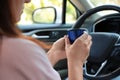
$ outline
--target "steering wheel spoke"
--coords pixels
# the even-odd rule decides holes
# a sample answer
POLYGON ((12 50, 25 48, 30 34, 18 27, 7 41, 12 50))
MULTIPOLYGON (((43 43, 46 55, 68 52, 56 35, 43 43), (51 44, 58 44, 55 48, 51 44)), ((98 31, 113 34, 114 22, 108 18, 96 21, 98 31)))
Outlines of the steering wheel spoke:
MULTIPOLYGON (((95 77, 99 74, 106 64, 107 62, 107 60, 102 63, 98 65, 101 65, 97 67, 99 68, 95 69, 96 68, 92 67, 87 66, 87 62, 85 63, 84 70, 84 74, 87 76, 91 77, 95 77)), ((90 65, 93 66, 95 65, 90 65)))

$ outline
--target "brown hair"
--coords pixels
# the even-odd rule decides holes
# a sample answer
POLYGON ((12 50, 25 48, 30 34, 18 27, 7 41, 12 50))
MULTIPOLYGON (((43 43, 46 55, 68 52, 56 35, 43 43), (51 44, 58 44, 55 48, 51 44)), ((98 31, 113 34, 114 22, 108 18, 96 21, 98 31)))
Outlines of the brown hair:
POLYGON ((0 0, 0 35, 4 36, 2 35, 6 36, 11 37, 19 37, 30 40, 36 43, 45 49, 49 49, 51 46, 47 46, 45 43, 40 41, 36 39, 34 39, 31 37, 26 36, 22 35, 22 32, 17 28, 16 23, 14 19, 14 16, 12 14, 10 4, 10 0, 0 0))
POLYGON ((13 19, 13 17, 11 11, 9 1, 11 0, 0 0, 0 35, 11 36, 16 37, 20 35, 21 33, 19 29, 17 28, 13 19))

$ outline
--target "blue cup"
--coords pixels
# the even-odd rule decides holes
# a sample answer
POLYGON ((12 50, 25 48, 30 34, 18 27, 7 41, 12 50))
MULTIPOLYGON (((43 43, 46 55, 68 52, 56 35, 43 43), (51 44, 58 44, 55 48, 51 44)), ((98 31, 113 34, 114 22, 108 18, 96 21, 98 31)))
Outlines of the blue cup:
POLYGON ((71 44, 80 36, 85 32, 83 31, 87 31, 84 29, 70 29, 72 30, 68 30, 68 37, 70 41, 71 44))

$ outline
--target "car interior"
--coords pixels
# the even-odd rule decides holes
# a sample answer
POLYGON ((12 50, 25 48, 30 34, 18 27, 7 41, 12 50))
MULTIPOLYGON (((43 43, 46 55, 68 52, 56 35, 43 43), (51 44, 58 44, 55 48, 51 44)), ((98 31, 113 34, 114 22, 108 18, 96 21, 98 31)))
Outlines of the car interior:
MULTIPOLYGON (((19 29, 21 29, 24 35, 30 36, 44 42, 48 45, 52 45, 56 40, 62 37, 67 34, 67 32, 71 29, 82 29, 87 30, 87 31, 92 37, 92 39, 93 43, 90 52, 90 54, 87 60, 84 64, 83 68, 83 72, 84 80, 120 80, 120 1, 118 0, 67 0, 45 0, 47 1, 41 0, 31 0, 31 3, 25 5, 25 9, 23 15, 21 16, 21 20, 18 24, 19 29)), ((54 66, 55 71, 56 70, 57 70, 63 80, 68 80, 67 60, 65 59, 60 61, 54 66)), ((49 49, 45 51, 47 52, 49 49)))

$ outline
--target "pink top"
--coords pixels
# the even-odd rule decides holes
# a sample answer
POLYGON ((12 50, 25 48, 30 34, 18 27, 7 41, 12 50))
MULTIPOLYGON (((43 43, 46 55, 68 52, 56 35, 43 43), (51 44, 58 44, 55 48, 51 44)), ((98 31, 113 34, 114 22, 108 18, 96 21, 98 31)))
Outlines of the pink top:
POLYGON ((54 70, 47 57, 47 55, 46 55, 44 50, 36 44, 28 40, 23 39, 19 38, 15 38, 3 37, 2 47, 0 55, 0 80, 61 80, 59 74, 54 70))

